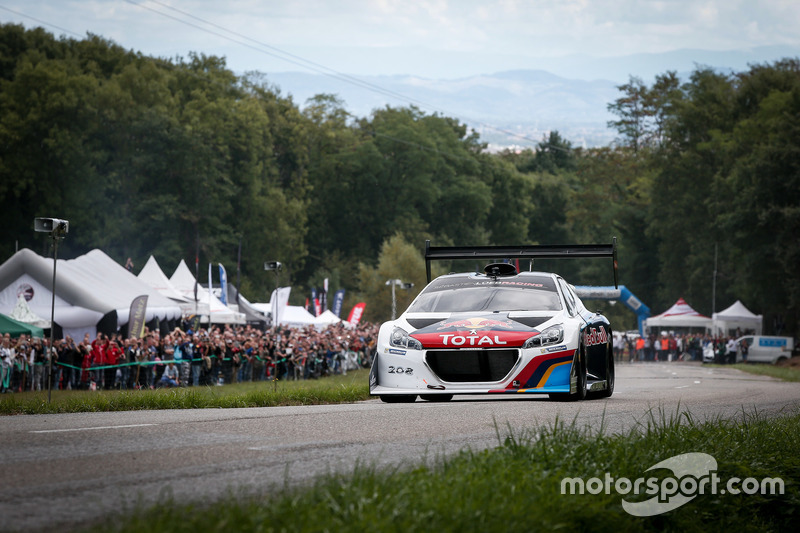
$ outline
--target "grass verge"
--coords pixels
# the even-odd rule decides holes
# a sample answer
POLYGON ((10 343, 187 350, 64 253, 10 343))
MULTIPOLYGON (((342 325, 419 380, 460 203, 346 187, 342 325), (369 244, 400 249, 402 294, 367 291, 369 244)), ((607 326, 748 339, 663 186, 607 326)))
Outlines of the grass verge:
POLYGON ((800 367, 782 366, 778 365, 760 364, 737 363, 733 365, 725 365, 729 368, 734 368, 748 373, 773 377, 786 381, 796 382, 800 381, 800 367))
POLYGON ((368 383, 369 370, 363 369, 350 372, 346 375, 335 375, 316 380, 242 383, 213 387, 196 387, 134 391, 52 391, 52 398, 49 403, 47 391, 7 394, 0 397, 0 415, 141 410, 203 408, 256 407, 290 405, 304 405, 353 402, 369 398, 368 383))
POLYGON ((507 436, 496 449, 462 453, 405 468, 383 469, 360 466, 351 474, 328 475, 307 487, 277 489, 268 496, 231 497, 216 503, 178 505, 168 502, 113 519, 115 523, 104 523, 101 530, 167 532, 219 531, 366 532, 444 531, 473 532, 546 530, 619 532, 636 531, 794 531, 800 508, 800 415, 792 414, 770 419, 746 413, 736 421, 695 422, 687 413, 667 417, 661 412, 645 425, 624 434, 607 435, 564 422, 523 434, 507 436), (664 469, 645 471, 660 461, 688 452, 702 452, 713 456, 718 464, 717 473, 723 484, 733 477, 762 479, 779 477, 786 483, 783 495, 705 494, 670 512, 646 518, 632 516, 622 509, 621 499, 641 501, 652 496, 621 496, 612 489, 610 494, 561 495, 562 478, 603 479, 607 472, 615 479, 673 475, 664 469))

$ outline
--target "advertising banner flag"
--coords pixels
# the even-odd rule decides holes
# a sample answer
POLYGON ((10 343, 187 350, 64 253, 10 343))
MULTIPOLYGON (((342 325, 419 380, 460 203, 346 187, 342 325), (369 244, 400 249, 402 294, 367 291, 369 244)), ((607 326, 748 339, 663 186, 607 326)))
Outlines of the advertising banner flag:
POLYGON ((315 317, 318 316, 317 309, 317 305, 318 299, 317 292, 316 288, 312 287, 311 290, 311 295, 312 307, 313 308, 309 309, 310 314, 311 312, 315 317))
POLYGON ((194 332, 198 331, 200 327, 201 316, 196 314, 192 314, 187 317, 187 321, 188 321, 190 325, 190 329, 194 332))
POLYGON ((322 308, 320 300, 318 298, 314 300, 315 316, 320 316, 322 312, 322 308))
POLYGON ((134 339, 139 339, 143 337, 145 332, 146 312, 148 295, 142 295, 137 297, 132 301, 129 314, 128 329, 128 337, 134 339))
POLYGON ((222 264, 218 264, 219 266, 219 271, 221 291, 220 301, 226 306, 228 305, 227 298, 227 277, 225 268, 222 264))
POLYGON ((194 296, 194 300, 196 304, 198 300, 199 271, 199 242, 196 253, 195 264, 195 273, 194 296))
POLYGON ((291 291, 291 287, 279 287, 273 291, 270 302, 273 315, 273 326, 278 327, 280 324, 280 318, 284 313, 287 306, 291 291))
POLYGON ((352 309, 350 313, 347 321, 353 325, 357 325, 360 320, 366 305, 364 301, 355 305, 352 309))
POLYGON ((334 299, 333 303, 332 312, 339 318, 341 312, 344 298, 345 290, 341 289, 336 291, 334 295, 334 299))

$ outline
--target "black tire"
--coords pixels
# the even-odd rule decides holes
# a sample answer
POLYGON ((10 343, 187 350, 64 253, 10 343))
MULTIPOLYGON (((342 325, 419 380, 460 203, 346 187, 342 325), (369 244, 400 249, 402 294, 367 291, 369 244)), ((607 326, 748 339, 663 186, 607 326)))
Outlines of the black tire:
POLYGON ((558 401, 578 401, 586 399, 586 387, 587 379, 585 355, 585 351, 583 347, 580 347, 576 361, 577 364, 573 364, 573 370, 576 374, 576 391, 568 393, 555 393, 549 394, 550 399, 558 401))
POLYGON ((380 399, 385 403, 413 403, 416 399, 416 395, 380 395, 380 399))
POLYGON ((433 402, 447 402, 453 399, 453 394, 421 394, 420 397, 423 400, 433 402))
POLYGON ((606 389, 589 394, 592 399, 599 398, 609 398, 613 393, 615 385, 615 364, 613 355, 613 351, 609 346, 606 356, 606 370, 605 377, 607 384, 606 389))

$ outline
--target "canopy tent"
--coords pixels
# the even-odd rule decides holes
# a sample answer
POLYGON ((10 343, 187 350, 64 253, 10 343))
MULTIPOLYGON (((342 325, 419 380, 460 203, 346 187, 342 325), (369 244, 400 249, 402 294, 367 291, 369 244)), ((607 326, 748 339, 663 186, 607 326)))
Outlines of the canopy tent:
POLYGON ((207 305, 208 312, 202 315, 205 319, 201 321, 206 323, 241 324, 245 324, 245 315, 230 309, 204 287, 197 283, 195 278, 190 271, 183 258, 169 280, 174 287, 180 294, 194 302, 195 289, 197 292, 197 300, 207 305))
MULTIPOLYGON (((146 320, 170 321, 179 319, 181 315, 180 307, 131 273, 100 250, 94 250, 73 260, 58 260, 56 271, 55 322, 65 335, 81 339, 86 332, 93 336, 98 329, 110 333, 118 330, 122 325, 127 324, 132 301, 140 295, 148 295, 146 320)), ((28 249, 22 249, 0 266, 0 312, 9 313, 16 304, 20 295, 24 296, 33 312, 41 317, 50 317, 51 311, 53 276, 53 260, 38 255, 28 249)))
POLYGON ((321 330, 328 326, 342 322, 342 320, 338 317, 330 310, 326 310, 321 314, 315 318, 313 323, 316 329, 321 330))
POLYGON ((147 283, 162 295, 175 302, 181 308, 183 315, 198 314, 208 314, 208 303, 200 301, 195 302, 193 296, 189 299, 181 293, 172 283, 160 267, 155 258, 151 255, 137 277, 141 280, 147 283))
POLYGON ((38 338, 43 338, 44 336, 42 328, 18 321, 4 314, 0 314, 0 334, 8 333, 12 337, 18 337, 23 334, 38 338))
MULTIPOLYGON (((244 314, 247 324, 259 324, 260 328, 266 326, 268 320, 267 315, 263 313, 259 310, 243 296, 238 291, 235 285, 227 281, 226 285, 227 289, 227 297, 228 307, 233 310, 244 314)), ((222 289, 214 289, 215 294, 222 289)))
POLYGON ((645 324, 645 328, 651 328, 655 327, 666 328, 697 328, 710 329, 712 325, 712 319, 699 313, 692 308, 683 298, 679 298, 676 303, 663 313, 646 319, 645 324))
POLYGON ((741 301, 737 300, 736 302, 726 309, 718 313, 712 314, 713 328, 715 333, 727 334, 733 330, 739 329, 743 331, 752 330, 756 335, 760 335, 762 331, 763 316, 754 314, 744 306, 741 301))
MULTIPOLYGON (((301 306, 293 306, 287 305, 280 310, 279 317, 279 321, 280 325, 292 328, 301 328, 315 324, 315 317, 301 306)), ((252 303, 254 307, 271 317, 273 308, 271 302, 267 303, 252 303)))

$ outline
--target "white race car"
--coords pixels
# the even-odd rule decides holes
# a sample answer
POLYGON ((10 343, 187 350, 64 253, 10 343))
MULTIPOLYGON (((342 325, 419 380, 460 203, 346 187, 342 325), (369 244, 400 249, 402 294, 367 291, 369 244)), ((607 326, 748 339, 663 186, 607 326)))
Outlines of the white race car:
MULTIPOLYGON (((613 394, 615 378, 611 326, 604 316, 588 310, 568 283, 557 274, 538 272, 520 272, 510 263, 489 263, 482 273, 464 273, 441 276, 429 283, 399 318, 382 324, 370 376, 370 393, 389 403, 415 401, 417 396, 430 401, 448 401, 456 394, 548 394, 550 398, 561 400, 580 400, 588 397, 609 397, 613 394)), ((514 247, 432 247, 426 242, 426 261, 430 281, 430 260, 453 259, 497 259, 610 257, 613 261, 616 285, 616 241, 609 245, 533 246, 514 247)))

